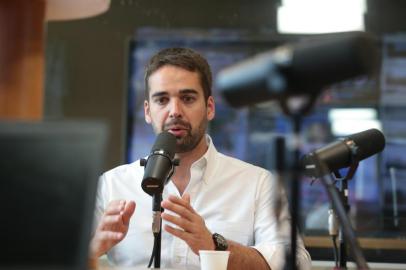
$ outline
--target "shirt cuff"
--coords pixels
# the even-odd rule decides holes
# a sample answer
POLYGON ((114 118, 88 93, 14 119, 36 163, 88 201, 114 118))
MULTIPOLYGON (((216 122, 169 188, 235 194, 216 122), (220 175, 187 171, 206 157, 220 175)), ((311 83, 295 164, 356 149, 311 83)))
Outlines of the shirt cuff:
MULTIPOLYGON (((284 269, 285 263, 285 253, 286 245, 281 244, 271 245, 268 243, 264 243, 251 247, 258 251, 263 257, 266 261, 272 270, 280 270, 284 269)), ((297 261, 298 269, 305 270, 311 270, 311 260, 310 256, 307 251, 301 248, 302 247, 298 247, 297 257, 297 261)))
POLYGON ((263 257, 266 261, 272 270, 279 270, 284 268, 285 262, 285 245, 279 244, 281 245, 271 245, 268 243, 263 243, 255 246, 252 246, 252 248, 256 249, 263 257))

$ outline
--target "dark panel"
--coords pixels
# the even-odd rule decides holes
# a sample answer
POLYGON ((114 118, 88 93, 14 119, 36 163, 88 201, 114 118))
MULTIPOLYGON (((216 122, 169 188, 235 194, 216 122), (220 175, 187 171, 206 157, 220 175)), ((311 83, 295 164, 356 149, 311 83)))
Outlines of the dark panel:
POLYGON ((366 30, 377 34, 392 33, 406 31, 406 1, 400 0, 368 0, 367 2, 368 10, 365 18, 366 30))

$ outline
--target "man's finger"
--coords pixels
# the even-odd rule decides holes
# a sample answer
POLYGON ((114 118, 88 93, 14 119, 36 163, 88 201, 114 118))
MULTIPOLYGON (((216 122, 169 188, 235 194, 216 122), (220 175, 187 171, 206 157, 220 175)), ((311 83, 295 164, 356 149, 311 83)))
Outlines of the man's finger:
POLYGON ((190 205, 190 194, 186 193, 184 193, 181 198, 185 201, 190 205))
POLYGON ((108 205, 105 211, 105 214, 110 215, 120 214, 124 209, 125 204, 125 200, 114 200, 116 201, 111 201, 108 205))
POLYGON ((194 209, 191 207, 190 202, 190 195, 189 195, 185 193, 182 197, 182 198, 172 195, 169 196, 167 200, 173 203, 181 205, 186 208, 190 210, 192 212, 194 212, 194 209), (183 197, 184 195, 187 200, 182 199, 184 198, 183 197))
POLYGON ((184 218, 185 218, 191 221, 192 219, 193 221, 193 213, 187 208, 182 205, 177 204, 171 201, 165 200, 161 203, 161 205, 163 208, 173 212, 184 218))
POLYGON ((107 230, 111 229, 116 226, 118 226, 122 224, 122 219, 121 215, 104 215, 101 220, 99 227, 102 230, 107 230))
POLYGON ((195 228, 191 222, 183 218, 174 216, 167 213, 162 213, 162 219, 176 225, 184 230, 184 231, 193 233, 195 228))
POLYGON ((130 219, 134 212, 136 207, 136 205, 134 201, 130 201, 128 202, 127 202, 124 208, 122 216, 123 223, 128 226, 130 219))
POLYGON ((102 241, 121 241, 124 237, 124 233, 120 232, 106 231, 102 231, 98 233, 97 240, 102 241))
POLYGON ((188 238, 188 233, 182 230, 173 228, 173 227, 169 225, 165 225, 164 228, 167 232, 185 241, 186 242, 188 241, 189 237, 188 238))

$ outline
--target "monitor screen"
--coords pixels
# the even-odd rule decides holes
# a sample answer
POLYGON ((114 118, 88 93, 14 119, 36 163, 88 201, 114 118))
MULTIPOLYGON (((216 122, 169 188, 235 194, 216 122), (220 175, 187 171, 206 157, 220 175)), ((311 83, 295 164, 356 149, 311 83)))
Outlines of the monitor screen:
MULTIPOLYGON (((198 51, 207 59, 212 69, 214 81, 218 71, 227 66, 261 52, 268 51, 294 39, 262 33, 249 36, 246 31, 221 29, 217 30, 185 29, 171 30, 148 28, 140 29, 131 41, 129 56, 128 118, 127 159, 129 163, 148 155, 155 138, 152 128, 145 123, 143 106, 144 98, 144 68, 150 57, 161 49, 176 46, 189 47, 198 51)), ((305 154, 345 136, 362 130, 358 129, 382 128, 384 135, 401 130, 399 125, 391 127, 387 123, 394 120, 391 113, 383 117, 379 104, 379 88, 378 79, 361 77, 331 85, 320 94, 312 111, 301 119, 301 153, 305 154), (374 116, 366 119, 353 119, 365 111, 374 116), (332 112, 336 115, 338 110, 343 119, 331 119, 332 112), (348 113, 341 113, 345 108, 348 113)), ((212 138, 217 149, 221 152, 273 171, 276 158, 273 143, 275 134, 291 137, 293 129, 292 119, 283 113, 277 100, 236 110, 228 106, 214 87, 213 92, 216 103, 216 117, 210 122, 208 132, 212 138)), ((375 155, 361 162, 354 177, 349 183, 350 216, 358 235, 364 237, 397 237, 406 236, 404 191, 403 168, 396 168, 392 176, 385 168, 382 157, 391 156, 394 148, 389 145, 382 154, 375 155), (392 179, 396 179, 396 192, 393 191, 392 179), (397 203, 397 213, 394 209, 394 199, 397 203), (398 214, 396 223, 394 214, 398 214)), ((304 235, 328 235, 328 218, 329 198, 323 185, 318 181, 303 177, 301 181, 300 210, 301 229, 304 235)), ((370 256, 376 261, 383 261, 387 260, 402 261, 402 257, 395 255, 387 257, 381 255, 383 250, 375 250, 370 256)), ((315 258, 328 259, 332 257, 330 253, 326 256, 312 253, 315 258)), ((405 126, 400 116, 398 122, 405 126)), ((400 110, 399 116, 404 114, 404 110, 400 110)))
POLYGON ((101 172, 106 138, 106 127, 100 123, 80 122, 0 122, 0 210, 2 214, 2 222, 0 222, 0 241, 4 247, 0 255, 0 269, 85 269, 87 262, 87 253, 93 217, 94 203, 98 177, 101 172))

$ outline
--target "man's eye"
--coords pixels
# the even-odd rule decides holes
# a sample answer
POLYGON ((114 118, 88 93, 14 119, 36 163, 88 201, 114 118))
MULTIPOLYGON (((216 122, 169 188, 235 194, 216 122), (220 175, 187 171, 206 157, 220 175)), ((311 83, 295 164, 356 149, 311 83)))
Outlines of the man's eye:
POLYGON ((168 98, 166 97, 158 97, 160 98, 156 98, 155 97, 154 102, 160 105, 166 104, 168 100, 168 98))
POLYGON ((187 103, 191 103, 195 101, 196 100, 194 96, 184 96, 183 99, 184 102, 187 103))

